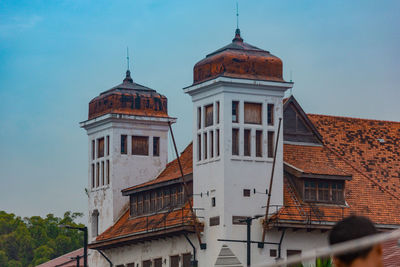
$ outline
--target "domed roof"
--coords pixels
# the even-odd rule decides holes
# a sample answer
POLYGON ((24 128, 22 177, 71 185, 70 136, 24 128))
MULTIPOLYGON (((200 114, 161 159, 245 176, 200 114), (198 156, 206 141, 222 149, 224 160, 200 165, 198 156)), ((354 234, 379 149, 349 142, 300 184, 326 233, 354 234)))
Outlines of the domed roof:
POLYGON ((240 34, 240 30, 236 28, 235 37, 230 44, 206 56, 206 58, 198 62, 194 67, 194 85, 220 76, 235 78, 276 81, 283 81, 282 70, 282 61, 277 57, 271 54, 267 51, 261 49, 244 42, 240 34))
POLYGON ((127 70, 125 78, 122 83, 102 93, 97 97, 91 100, 89 104, 89 120, 108 113, 113 113, 131 115, 135 115, 157 117, 168 117, 167 108, 167 98, 152 89, 134 82, 130 75, 130 71, 127 70))

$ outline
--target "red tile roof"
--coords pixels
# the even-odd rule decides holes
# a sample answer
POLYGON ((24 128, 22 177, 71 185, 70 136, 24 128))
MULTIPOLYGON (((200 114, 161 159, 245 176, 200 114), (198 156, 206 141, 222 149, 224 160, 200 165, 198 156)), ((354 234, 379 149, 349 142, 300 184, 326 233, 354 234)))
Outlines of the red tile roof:
POLYGON ((67 267, 75 267, 76 265, 76 259, 70 259, 78 256, 82 257, 80 259, 80 266, 83 266, 83 255, 84 253, 83 248, 81 248, 74 251, 65 254, 49 261, 42 264, 35 266, 38 267, 54 267, 58 266, 67 267))
MULTIPOLYGON (((290 193, 290 184, 285 181, 284 203, 286 207, 280 211, 273 219, 300 221, 304 220, 303 211, 314 214, 314 217, 319 214, 323 221, 339 221, 342 211, 344 215, 354 214, 363 215, 368 217, 378 224, 387 225, 400 225, 400 123, 396 122, 369 120, 320 115, 309 115, 309 117, 323 137, 324 147, 299 146, 284 144, 284 160, 299 168, 311 173, 315 172, 319 173, 332 174, 337 171, 352 175, 352 180, 346 182, 345 191, 345 199, 349 208, 344 208, 337 206, 319 205, 315 212, 297 197, 290 193), (383 144, 377 139, 384 139, 383 144)), ((313 218, 315 222, 319 219, 313 218)))
POLYGON ((335 175, 336 176, 348 176, 352 173, 348 173, 343 170, 343 165, 347 163, 339 160, 338 156, 337 156, 324 146, 308 146, 300 145, 284 144, 284 162, 296 167, 297 168, 307 174, 335 175))
POLYGON ((129 209, 125 211, 123 215, 114 225, 110 227, 96 238, 96 242, 90 244, 89 248, 94 248, 104 246, 109 246, 122 241, 126 242, 131 241, 133 242, 139 238, 143 238, 143 234, 151 234, 164 233, 164 230, 170 230, 175 228, 181 231, 183 226, 187 231, 194 231, 192 215, 189 205, 189 201, 181 208, 177 208, 170 212, 167 211, 142 217, 130 218, 129 209))
MULTIPOLYGON (((180 178, 181 174, 177 158, 171 162, 167 164, 166 168, 158 175, 158 177, 153 180, 122 190, 123 192, 152 185, 159 183, 168 181, 180 178)), ((180 158, 184 176, 190 174, 193 172, 192 153, 192 143, 190 143, 181 154, 179 158, 180 158)))

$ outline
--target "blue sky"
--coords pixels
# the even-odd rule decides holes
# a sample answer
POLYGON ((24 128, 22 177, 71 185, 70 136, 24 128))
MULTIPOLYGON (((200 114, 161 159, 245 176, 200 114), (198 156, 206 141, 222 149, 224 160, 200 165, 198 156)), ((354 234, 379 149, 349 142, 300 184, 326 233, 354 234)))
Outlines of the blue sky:
MULTIPOLYGON (((227 44, 232 40, 236 24, 235 1, 100 1, 71 0, 59 1, 0 1, 0 209, 23 216, 54 214, 60 215, 67 210, 86 212, 87 200, 83 190, 87 185, 87 135, 77 124, 87 118, 88 102, 101 92, 121 82, 126 68, 126 46, 130 47, 134 80, 155 89, 169 98, 169 114, 178 117, 176 136, 181 151, 191 140, 191 100, 181 89, 191 84, 193 65, 207 54, 227 44)), ((397 81, 400 76, 400 1, 257 1, 239 1, 241 32, 246 42, 267 50, 283 59, 285 79, 295 81, 293 93, 306 112, 400 121, 400 89, 397 81)))

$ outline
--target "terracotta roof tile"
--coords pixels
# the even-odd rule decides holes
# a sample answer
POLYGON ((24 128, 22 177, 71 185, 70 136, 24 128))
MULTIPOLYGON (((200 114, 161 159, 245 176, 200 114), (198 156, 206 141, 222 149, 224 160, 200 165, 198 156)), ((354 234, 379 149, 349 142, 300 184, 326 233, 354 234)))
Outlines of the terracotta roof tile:
POLYGON ((341 218, 341 211, 345 217, 350 214, 355 214, 367 216, 376 223, 384 225, 400 225, 400 122, 395 122, 371 120, 320 115, 309 115, 309 117, 323 137, 324 147, 317 148, 306 146, 302 147, 284 144, 284 159, 291 164, 308 172, 313 172, 329 174, 337 171, 352 175, 352 180, 346 181, 345 192, 345 198, 348 208, 343 208, 339 206, 318 205, 318 210, 314 211, 300 200, 291 194, 289 189, 290 185, 286 180, 284 190, 284 201, 285 207, 278 212, 274 219, 305 221, 302 212, 315 214, 313 219, 315 223, 319 220, 336 222, 341 218))
POLYGON ((301 169, 304 173, 309 174, 333 175, 342 176, 348 176, 352 173, 347 173, 342 169, 345 162, 340 161, 338 157, 324 146, 308 146, 300 145, 284 144, 284 162, 288 163, 296 168, 301 169))
POLYGON ((189 205, 189 201, 182 208, 178 208, 170 212, 166 211, 146 216, 138 217, 134 218, 130 218, 129 209, 125 211, 123 215, 114 225, 110 227, 96 238, 96 243, 107 240, 122 237, 129 235, 152 232, 176 226, 189 225, 193 225, 192 214, 189 205))

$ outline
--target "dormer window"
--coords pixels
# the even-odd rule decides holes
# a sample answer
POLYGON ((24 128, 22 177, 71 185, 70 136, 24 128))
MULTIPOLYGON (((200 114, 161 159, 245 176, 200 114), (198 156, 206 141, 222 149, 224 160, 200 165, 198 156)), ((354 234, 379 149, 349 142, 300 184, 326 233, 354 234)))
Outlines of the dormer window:
POLYGON ((181 208, 184 203, 184 189, 182 184, 178 184, 170 186, 163 187, 146 191, 130 194, 130 213, 131 217, 133 217, 155 213, 165 211, 176 208, 181 208))
POLYGON ((309 202, 321 202, 328 203, 343 204, 344 200, 344 190, 343 192, 344 185, 344 181, 340 181, 332 180, 334 181, 322 180, 308 179, 304 179, 304 190, 303 195, 304 201, 309 202))

